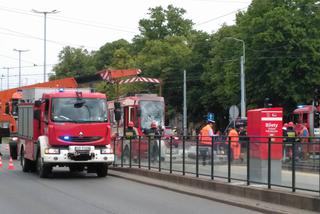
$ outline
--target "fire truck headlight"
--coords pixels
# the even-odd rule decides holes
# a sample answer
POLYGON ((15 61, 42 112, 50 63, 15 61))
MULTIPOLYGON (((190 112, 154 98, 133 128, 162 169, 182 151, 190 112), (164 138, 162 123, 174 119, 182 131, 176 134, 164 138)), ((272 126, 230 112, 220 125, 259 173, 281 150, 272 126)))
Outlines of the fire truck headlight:
POLYGON ((60 152, 59 148, 46 148, 45 150, 45 154, 60 154, 60 152))
POLYGON ((63 139, 66 141, 70 140, 70 136, 63 136, 63 139))
POLYGON ((18 137, 12 137, 12 139, 10 140, 14 141, 18 141, 18 137))
POLYGON ((101 149, 101 154, 111 154, 112 153, 112 149, 110 145, 110 144, 105 147, 101 149))

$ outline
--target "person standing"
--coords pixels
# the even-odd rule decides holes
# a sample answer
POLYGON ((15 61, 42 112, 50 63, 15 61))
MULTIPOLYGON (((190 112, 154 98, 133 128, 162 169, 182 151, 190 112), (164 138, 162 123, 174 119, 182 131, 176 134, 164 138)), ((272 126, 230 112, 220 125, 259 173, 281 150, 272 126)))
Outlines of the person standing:
POLYGON ((294 129, 294 124, 293 122, 289 122, 288 125, 286 133, 287 134, 286 139, 287 144, 285 144, 285 151, 287 152, 285 152, 288 156, 289 159, 292 159, 292 147, 294 142, 295 144, 296 138, 296 133, 294 129))
POLYGON ((131 139, 129 138, 133 139, 136 139, 137 135, 137 133, 134 127, 134 123, 131 121, 129 121, 128 126, 126 130, 125 135, 126 139, 131 139))
POLYGON ((241 146, 239 142, 239 135, 235 128, 234 124, 231 124, 228 136, 231 144, 231 149, 233 157, 233 160, 239 160, 240 158, 241 150, 241 146))
POLYGON ((309 131, 307 127, 307 124, 303 124, 303 127, 300 133, 300 143, 301 143, 299 147, 299 158, 302 159, 307 159, 308 151, 308 145, 307 145, 309 141, 309 131))
POLYGON ((202 157, 202 164, 205 165, 206 165, 206 160, 209 154, 209 147, 211 146, 212 142, 212 138, 214 135, 214 131, 213 131, 215 123, 214 119, 209 117, 208 116, 207 123, 200 131, 199 138, 199 140, 201 147, 199 147, 200 156, 202 157))

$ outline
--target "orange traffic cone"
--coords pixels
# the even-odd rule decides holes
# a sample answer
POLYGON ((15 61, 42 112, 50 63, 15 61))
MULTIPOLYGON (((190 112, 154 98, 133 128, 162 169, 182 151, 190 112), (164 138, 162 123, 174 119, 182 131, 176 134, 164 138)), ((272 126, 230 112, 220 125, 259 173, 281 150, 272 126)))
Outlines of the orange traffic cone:
POLYGON ((15 169, 12 158, 10 156, 9 164, 7 169, 10 170, 14 170, 15 169))
POLYGON ((0 167, 1 169, 3 164, 2 163, 2 158, 0 154, 0 167))

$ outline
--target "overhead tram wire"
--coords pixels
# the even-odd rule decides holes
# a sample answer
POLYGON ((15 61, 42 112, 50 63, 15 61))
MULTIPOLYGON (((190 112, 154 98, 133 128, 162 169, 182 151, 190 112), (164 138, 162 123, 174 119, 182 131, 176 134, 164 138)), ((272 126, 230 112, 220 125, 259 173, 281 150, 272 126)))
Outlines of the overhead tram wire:
POLYGON ((209 23, 210 22, 217 20, 224 17, 235 13, 248 8, 248 5, 247 7, 241 8, 231 12, 218 16, 202 22, 196 24, 193 26, 198 26, 209 23))
MULTIPOLYGON (((6 28, 0 27, 0 31, 1 29, 12 33, 13 34, 2 32, 0 32, 0 34, 3 34, 11 36, 26 38, 30 39, 41 40, 43 41, 45 39, 31 35, 16 31, 6 28)), ((62 46, 71 46, 80 47, 84 47, 92 49, 98 49, 98 47, 94 47, 83 45, 78 44, 74 44, 63 42, 56 41, 52 40, 47 40, 47 42, 53 43, 62 46)))
MULTIPOLYGON (((138 33, 138 32, 127 30, 129 27, 111 26, 111 27, 106 24, 101 23, 101 24, 96 22, 94 23, 91 21, 77 19, 61 16, 58 16, 54 17, 48 17, 48 19, 71 23, 76 24, 83 25, 85 26, 98 28, 105 29, 122 32, 130 33, 134 34, 138 33)), ((27 11, 13 8, 10 8, 0 5, 0 10, 8 12, 15 13, 37 17, 42 17, 42 16, 35 14, 31 13, 31 11, 27 11)))

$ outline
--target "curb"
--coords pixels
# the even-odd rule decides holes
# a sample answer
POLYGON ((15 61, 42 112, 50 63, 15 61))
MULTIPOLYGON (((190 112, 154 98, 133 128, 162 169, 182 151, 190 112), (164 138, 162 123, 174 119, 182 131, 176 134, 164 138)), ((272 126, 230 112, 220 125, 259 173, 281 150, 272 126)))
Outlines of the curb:
POLYGON ((137 182, 173 191, 207 199, 235 206, 262 212, 267 213, 288 213, 299 212, 308 210, 309 211, 320 211, 320 197, 316 197, 293 193, 287 193, 282 191, 235 185, 223 182, 207 180, 199 178, 194 178, 160 172, 131 168, 112 168, 110 175, 123 178, 137 182), (223 194, 224 198, 221 197, 223 194))

